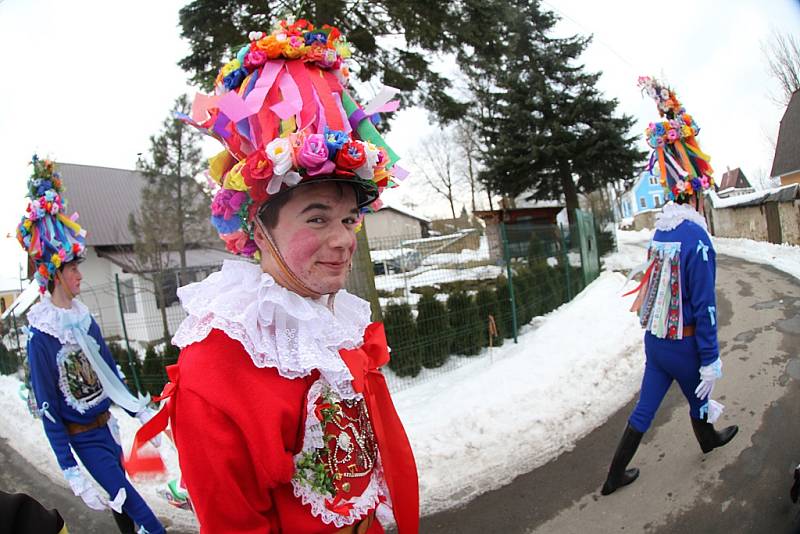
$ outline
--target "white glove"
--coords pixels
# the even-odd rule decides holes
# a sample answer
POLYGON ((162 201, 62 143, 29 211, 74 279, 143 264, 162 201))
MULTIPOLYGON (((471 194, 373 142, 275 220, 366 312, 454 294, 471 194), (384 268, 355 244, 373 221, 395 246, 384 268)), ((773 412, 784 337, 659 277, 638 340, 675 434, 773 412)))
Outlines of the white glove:
MULTIPOLYGON (((139 420, 142 425, 146 424, 157 412, 149 408, 145 408, 136 414, 136 418, 139 420)), ((161 443, 161 437, 159 433, 149 441, 154 447, 158 448, 161 443)))
POLYGON ((107 499, 101 496, 90 482, 86 478, 77 466, 63 471, 65 477, 75 495, 80 497, 89 508, 100 511, 105 510, 108 504, 107 499))
POLYGON ((722 361, 718 358, 714 362, 706 366, 701 366, 699 372, 701 380, 695 391, 696 396, 701 400, 709 397, 713 390, 715 382, 718 379, 722 376, 722 361))

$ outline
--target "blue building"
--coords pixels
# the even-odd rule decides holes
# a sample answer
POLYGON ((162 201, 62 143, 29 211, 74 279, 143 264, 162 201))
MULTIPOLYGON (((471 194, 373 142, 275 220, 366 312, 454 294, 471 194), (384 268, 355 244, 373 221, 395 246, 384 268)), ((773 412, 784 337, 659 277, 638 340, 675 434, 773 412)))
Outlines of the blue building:
POLYGON ((657 176, 648 171, 643 171, 634 183, 632 187, 623 195, 622 202, 622 216, 625 218, 633 217, 636 213, 651 209, 660 208, 664 202, 664 191, 657 176))

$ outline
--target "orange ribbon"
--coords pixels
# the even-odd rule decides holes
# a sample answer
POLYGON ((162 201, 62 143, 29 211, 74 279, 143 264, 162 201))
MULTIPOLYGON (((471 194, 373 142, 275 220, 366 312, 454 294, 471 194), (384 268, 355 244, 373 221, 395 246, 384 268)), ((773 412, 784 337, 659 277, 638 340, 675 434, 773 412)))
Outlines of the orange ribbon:
MULTIPOLYGON (((160 455, 144 455, 140 454, 141 447, 160 433, 165 430, 169 422, 171 404, 168 399, 158 412, 146 423, 140 427, 135 436, 131 452, 125 462, 125 469, 132 476, 139 474, 164 473, 166 469, 160 455)), ((157 402, 169 398, 174 394, 177 387, 179 376, 179 369, 177 363, 166 367, 166 370, 169 380, 165 385, 160 396, 153 398, 157 402)))
POLYGON ((383 324, 378 322, 369 324, 365 332, 363 345, 355 350, 340 350, 340 354, 353 376, 352 386, 355 391, 363 394, 370 416, 376 438, 398 528, 399 534, 417 534, 419 530, 419 495, 417 469, 408 438, 391 399, 385 379, 379 368, 389 362, 389 353, 383 324))

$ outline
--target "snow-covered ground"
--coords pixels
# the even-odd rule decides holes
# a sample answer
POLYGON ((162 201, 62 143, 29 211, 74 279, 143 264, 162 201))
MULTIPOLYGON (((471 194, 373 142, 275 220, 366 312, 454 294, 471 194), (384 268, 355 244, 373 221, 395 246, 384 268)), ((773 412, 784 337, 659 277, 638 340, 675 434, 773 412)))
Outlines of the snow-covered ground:
MULTIPOLYGON (((518 345, 509 340, 501 347, 472 358, 458 358, 453 370, 394 394, 395 403, 409 435, 419 468, 423 513, 429 513, 466 502, 482 493, 509 483, 516 476, 534 469, 573 447, 574 443, 606 420, 636 394, 643 369, 641 332, 635 315, 628 311, 631 297, 621 298, 624 275, 613 270, 625 271, 642 263, 650 231, 618 233, 620 251, 604 258, 605 271, 574 300, 523 328, 518 345)), ((14 377, 0 376, 0 432, 20 453, 56 483, 66 487, 39 422, 32 419, 18 395, 19 381, 14 377)), ((800 249, 741 240, 714 239, 718 252, 770 264, 800 277, 800 249)), ((163 486, 163 481, 146 481, 136 484, 159 515, 168 516, 176 527, 190 529, 196 525, 191 513, 170 507, 157 493, 163 486)), ((121 423, 125 447, 128 451, 138 423, 117 409, 113 410, 121 423)), ((167 443, 160 448, 174 477, 177 464, 175 450, 167 443)))

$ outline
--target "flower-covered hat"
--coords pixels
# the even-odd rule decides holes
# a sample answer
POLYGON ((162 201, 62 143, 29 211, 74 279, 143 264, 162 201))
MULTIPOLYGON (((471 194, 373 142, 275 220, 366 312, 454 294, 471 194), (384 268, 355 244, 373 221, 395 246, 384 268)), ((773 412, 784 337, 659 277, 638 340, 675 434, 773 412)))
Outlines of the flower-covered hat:
POLYGON ((697 193, 714 186, 713 170, 709 164, 710 157, 701 151, 696 139, 699 132, 698 125, 681 104, 674 91, 657 80, 649 77, 640 77, 637 82, 640 88, 655 100, 662 121, 649 124, 646 130, 647 142, 653 150, 648 167, 651 172, 657 166, 660 182, 665 190, 665 199, 678 200, 685 200, 697 193))
POLYGON ((54 161, 40 159, 34 154, 31 163, 33 171, 28 181, 28 194, 29 202, 26 212, 17 228, 17 239, 27 252, 35 267, 34 278, 39 285, 40 292, 45 293, 48 283, 55 278, 56 272, 61 265, 81 258, 85 250, 85 231, 77 223, 77 213, 69 217, 65 215, 65 203, 63 197, 63 183, 59 173, 55 171, 54 161))
POLYGON ((397 101, 389 102, 395 91, 385 89, 363 110, 345 89, 348 73, 345 63, 350 54, 348 44, 337 29, 327 25, 317 29, 305 20, 279 22, 271 33, 250 32, 249 42, 240 49, 236 57, 223 66, 216 78, 214 95, 196 95, 191 116, 179 115, 181 119, 220 141, 226 149, 209 160, 209 174, 219 187, 212 202, 212 221, 230 251, 251 257, 257 250, 252 234, 252 223, 260 207, 273 196, 301 184, 325 180, 343 181, 356 186, 359 208, 365 211, 380 207, 378 197, 385 188, 393 187, 408 173, 395 164, 398 157, 385 143, 373 125, 378 112, 397 110, 397 101))

